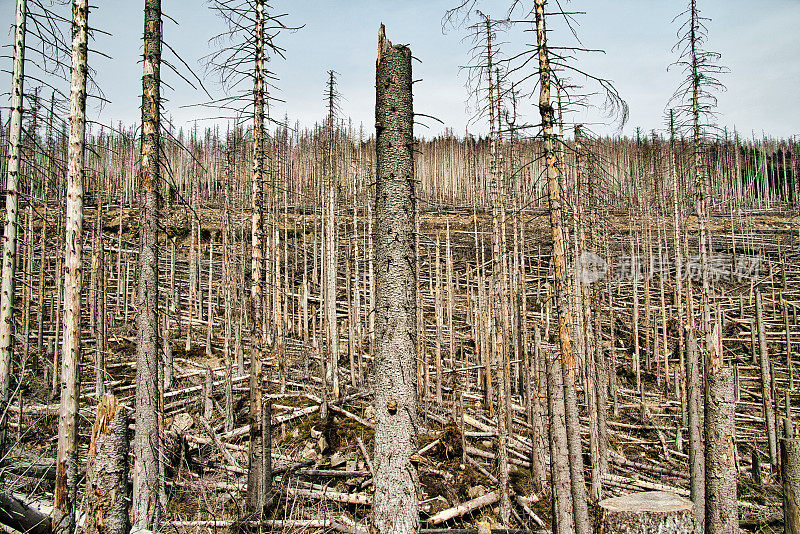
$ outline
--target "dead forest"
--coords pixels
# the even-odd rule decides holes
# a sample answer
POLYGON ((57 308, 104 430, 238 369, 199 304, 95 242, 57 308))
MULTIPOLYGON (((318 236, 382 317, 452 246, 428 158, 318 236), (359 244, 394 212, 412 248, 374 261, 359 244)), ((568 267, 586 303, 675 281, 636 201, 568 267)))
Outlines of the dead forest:
POLYGON ((514 88, 512 62, 494 61, 493 40, 503 28, 481 13, 474 76, 489 134, 447 133, 426 139, 415 129, 411 45, 392 44, 382 26, 377 40, 375 125, 355 125, 337 112, 336 73, 328 73, 328 106, 314 127, 269 115, 269 58, 281 52, 273 40, 285 25, 265 0, 212 1, 247 38, 217 65, 247 65, 242 120, 176 127, 161 117, 161 1, 145 0, 141 124, 100 125, 86 120, 90 5, 73 0, 71 19, 48 18, 40 2, 16 0, 11 105, 0 121, 0 174, 6 185, 0 309, 0 527, 11 534, 254 531, 407 534, 686 532, 800 532, 800 444, 793 430, 800 414, 800 225, 799 147, 796 139, 748 138, 735 131, 706 129, 700 71, 710 68, 694 0, 688 5, 687 99, 671 108, 666 125, 628 137, 597 135, 571 119, 559 54, 548 49, 549 2, 534 0, 525 16, 534 37, 526 73, 536 79, 535 91, 523 98, 514 88), (65 94, 25 77, 26 33, 42 33, 42 19, 65 25, 65 94), (535 112, 535 127, 514 122, 522 105, 535 112))

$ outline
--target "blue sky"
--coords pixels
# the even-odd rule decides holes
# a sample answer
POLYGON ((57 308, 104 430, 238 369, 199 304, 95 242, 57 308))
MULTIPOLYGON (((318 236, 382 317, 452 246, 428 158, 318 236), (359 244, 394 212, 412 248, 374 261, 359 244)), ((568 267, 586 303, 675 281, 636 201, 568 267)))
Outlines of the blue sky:
MULTIPOLYGON (((289 13, 285 21, 291 25, 306 25, 300 30, 279 35, 278 42, 286 51, 286 60, 275 58, 269 66, 279 76, 277 96, 286 102, 273 105, 273 115, 311 126, 326 115, 323 94, 328 68, 339 72, 342 114, 371 132, 374 114, 374 70, 378 27, 383 21, 391 41, 406 43, 421 62, 414 62, 415 92, 415 111, 438 117, 457 132, 463 132, 472 112, 466 109, 465 77, 458 68, 466 63, 470 46, 464 31, 452 30, 442 34, 441 17, 457 0, 408 0, 404 2, 381 0, 273 0, 274 10, 289 13)), ((708 48, 722 53, 722 63, 731 70, 723 79, 729 89, 719 95, 719 124, 736 128, 746 136, 763 134, 784 137, 800 134, 800 107, 795 96, 800 83, 800 62, 796 55, 800 47, 800 0, 765 0, 755 3, 742 0, 699 0, 703 15, 710 17, 708 48)), ((671 51, 679 25, 671 20, 686 7, 684 0, 573 0, 565 4, 571 10, 587 12, 578 18, 580 39, 585 47, 605 50, 604 54, 581 55, 577 64, 584 70, 611 80, 630 107, 630 119, 623 132, 630 135, 636 127, 662 129, 665 106, 682 76, 677 70, 666 71, 676 55, 671 51)), ((142 1, 104 0, 90 14, 90 24, 112 34, 108 36, 98 34, 93 46, 114 58, 89 55, 105 95, 112 102, 100 110, 90 109, 90 117, 105 123, 119 120, 128 123, 138 122, 141 68, 142 1)), ((179 23, 164 19, 164 37, 200 75, 204 71, 198 60, 213 50, 208 38, 225 29, 203 0, 162 0, 163 11, 179 23)), ((165 79, 175 90, 165 89, 167 111, 178 125, 184 125, 206 112, 184 106, 206 99, 173 74, 165 71, 165 79)), ((503 49, 507 54, 522 49, 534 36, 515 32, 503 38, 503 49)), ((563 25, 554 24, 550 39, 552 44, 575 44, 563 25)), ((13 20, 13 0, 0 0, 0 15, 9 25, 13 20)), ((482 7, 500 17, 507 2, 483 0, 482 7)), ((603 117, 589 109, 573 118, 579 122, 596 123, 603 117)), ((441 132, 442 126, 429 120, 430 129, 418 127, 417 134, 428 136, 441 132)), ((535 119, 535 102, 529 100, 521 105, 522 114, 535 119)), ((597 123, 593 128, 597 133, 609 133, 615 130, 597 123)), ((9 74, 0 74, 0 87, 10 87, 9 74)), ((486 131, 482 121, 470 125, 470 131, 486 131)), ((10 31, 4 35, 5 44, 11 42, 10 31)), ((214 93, 215 85, 211 79, 207 85, 214 93)))

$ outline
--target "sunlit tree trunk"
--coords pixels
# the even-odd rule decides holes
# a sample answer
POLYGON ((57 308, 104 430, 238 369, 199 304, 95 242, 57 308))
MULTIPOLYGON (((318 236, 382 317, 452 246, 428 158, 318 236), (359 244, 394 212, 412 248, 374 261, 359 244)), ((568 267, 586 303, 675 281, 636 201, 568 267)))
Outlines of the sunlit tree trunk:
POLYGON ((54 494, 53 527, 56 532, 70 533, 74 531, 77 493, 77 472, 78 402, 80 386, 79 368, 81 349, 81 318, 83 195, 87 61, 88 35, 87 30, 88 0, 77 0, 73 3, 72 42, 72 63, 70 101, 66 217, 64 293, 64 337, 62 346, 61 395, 59 415, 56 479, 54 494))

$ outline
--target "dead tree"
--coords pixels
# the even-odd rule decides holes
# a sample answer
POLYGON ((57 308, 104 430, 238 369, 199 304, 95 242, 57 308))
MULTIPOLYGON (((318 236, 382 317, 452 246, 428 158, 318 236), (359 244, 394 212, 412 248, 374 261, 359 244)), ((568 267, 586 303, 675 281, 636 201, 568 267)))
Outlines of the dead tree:
POLYGON ((264 404, 262 399, 263 377, 262 360, 265 342, 264 335, 264 317, 262 287, 262 279, 264 271, 264 262, 262 246, 263 234, 263 210, 262 206, 263 194, 262 189, 265 159, 264 150, 264 118, 265 90, 264 67, 264 0, 255 0, 255 22, 253 38, 254 47, 253 136, 252 214, 251 231, 251 306, 253 310, 251 334, 251 370, 249 386, 250 412, 249 410, 250 438, 248 454, 249 461, 247 495, 248 508, 251 512, 261 515, 267 505, 267 494, 271 489, 271 452, 265 448, 264 432, 270 432, 270 423, 263 420, 264 404))
POLYGON ((13 331, 13 317, 17 255, 18 193, 18 184, 20 171, 25 52, 26 21, 27 11, 26 0, 17 0, 14 42, 14 56, 11 95, 11 118, 9 128, 8 158, 6 184, 5 217, 2 263, 2 273, 0 283, 0 415, 0 454, 5 450, 6 412, 5 407, 9 402, 13 331))
POLYGON ((130 529, 128 510, 130 496, 128 486, 128 415, 126 407, 118 404, 117 399, 112 395, 104 395, 97 409, 97 415, 93 426, 87 460, 86 489, 87 510, 84 531, 88 534, 127 534, 130 529))
POLYGON ((136 460, 134 466, 133 524, 135 529, 155 531, 160 519, 160 467, 161 441, 159 403, 158 266, 159 251, 158 240, 158 214, 160 167, 160 77, 161 55, 161 0, 144 0, 144 44, 140 181, 141 188, 139 262, 137 289, 137 326, 136 421, 134 451, 136 460))
POLYGON ((702 532, 705 518, 705 498, 706 494, 705 481, 705 463, 704 448, 702 436, 702 424, 700 419, 702 411, 702 398, 699 359, 697 342, 694 332, 691 328, 685 328, 686 339, 685 343, 686 351, 687 406, 689 441, 690 491, 691 498, 694 503, 695 527, 698 532, 702 532))
POLYGON ((709 534, 734 534, 738 532, 739 524, 737 502, 737 477, 735 443, 735 405, 733 375, 733 368, 724 362, 722 351, 721 328, 721 319, 719 316, 711 337, 712 341, 706 354, 705 368, 706 382, 705 417, 704 421, 706 449, 705 468, 705 531, 709 534))
POLYGON ((377 165, 375 204, 375 233, 374 250, 376 281, 376 305, 375 402, 376 414, 374 482, 375 486, 372 515, 372 532, 384 534, 411 534, 418 531, 419 521, 417 486, 419 474, 411 456, 417 451, 417 410, 415 362, 416 330, 415 271, 414 222, 416 206, 413 159, 414 151, 411 52, 407 46, 391 44, 387 39, 382 25, 378 37, 379 56, 376 65, 376 138, 377 165))
MULTIPOLYGON (((569 301, 560 190, 561 170, 557 167, 553 133, 554 111, 550 97, 551 76, 546 36, 545 0, 536 0, 535 9, 540 86, 539 109, 542 122, 542 130, 549 204, 549 219, 553 242, 554 282, 554 293, 558 323, 558 335, 561 357, 555 360, 556 372, 561 371, 563 375, 565 425, 567 429, 567 436, 574 528, 578 534, 588 534, 590 529, 582 460, 580 435, 580 424, 578 420, 575 386, 575 366, 572 348, 572 317, 569 301)), ((559 522, 557 531, 566 532, 561 528, 567 528, 559 522)), ((567 515, 561 514, 565 521, 567 515)))
POLYGON ((333 70, 329 72, 328 89, 328 110, 325 160, 327 164, 324 171, 323 200, 323 281, 325 337, 329 362, 325 367, 325 384, 334 399, 339 398, 339 373, 338 369, 339 349, 338 323, 336 309, 337 287, 337 269, 338 263, 335 216, 337 177, 335 154, 335 113, 336 103, 335 74, 333 70))
POLYGON ((65 248, 64 301, 64 337, 62 348, 61 393, 58 430, 57 469, 52 520, 54 531, 69 533, 74 531, 77 500, 78 407, 80 384, 79 367, 81 351, 81 300, 82 278, 85 120, 88 41, 88 0, 76 0, 73 4, 73 30, 68 159, 65 248))

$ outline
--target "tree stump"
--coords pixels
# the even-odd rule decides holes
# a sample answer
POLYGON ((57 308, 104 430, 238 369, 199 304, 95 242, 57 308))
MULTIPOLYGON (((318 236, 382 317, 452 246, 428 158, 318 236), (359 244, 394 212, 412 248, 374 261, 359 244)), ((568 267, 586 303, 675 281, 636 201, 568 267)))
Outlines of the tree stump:
POLYGON ((684 534, 695 532, 694 528, 693 503, 689 500, 670 493, 658 491, 650 491, 631 494, 603 500, 598 504, 602 511, 600 530, 600 534, 613 534, 618 533, 633 534, 637 533, 684 534))
POLYGON ((89 534, 126 534, 129 530, 128 508, 130 499, 128 488, 128 419, 126 408, 118 404, 117 399, 112 395, 107 394, 103 396, 98 406, 96 419, 92 429, 90 448, 88 454, 86 497, 87 505, 85 532, 89 534))

